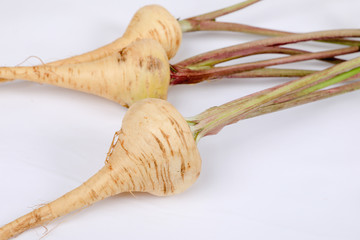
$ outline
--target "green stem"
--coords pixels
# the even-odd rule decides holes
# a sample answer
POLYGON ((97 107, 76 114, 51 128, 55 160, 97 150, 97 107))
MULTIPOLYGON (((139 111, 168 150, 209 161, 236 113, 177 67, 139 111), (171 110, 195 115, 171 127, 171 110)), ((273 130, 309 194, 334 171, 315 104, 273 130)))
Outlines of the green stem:
MULTIPOLYGON (((283 54, 290 55, 313 54, 308 51, 291 48, 272 46, 269 47, 264 47, 260 49, 255 48, 248 51, 243 51, 239 53, 235 51, 226 55, 226 59, 225 56, 221 60, 220 56, 217 56, 216 59, 213 59, 197 63, 193 63, 185 67, 191 68, 200 67, 212 67, 218 64, 243 57, 251 56, 255 55, 264 54, 283 54)), ((344 60, 333 57, 328 55, 323 57, 319 55, 317 59, 325 62, 333 64, 337 64, 344 61, 344 60)), ((334 56, 337 56, 354 52, 359 50, 359 48, 354 46, 352 47, 344 48, 340 49, 333 53, 334 56)), ((183 66, 185 65, 180 65, 183 66)))
POLYGON ((285 95, 315 83, 319 84, 322 82, 329 81, 333 84, 343 81, 347 77, 354 76, 360 72, 360 57, 336 65, 330 68, 306 76, 286 84, 284 84, 271 88, 271 91, 267 90, 262 91, 253 95, 253 97, 245 97, 246 101, 242 98, 220 106, 211 108, 196 116, 188 119, 192 131, 194 135, 195 140, 199 141, 201 137, 213 134, 215 134, 227 125, 234 123, 246 117, 246 115, 251 113, 251 111, 255 111, 261 106, 285 95))
POLYGON ((310 70, 292 69, 287 69, 267 68, 263 68, 261 69, 257 69, 234 74, 227 76, 227 78, 246 78, 267 77, 302 77, 313 73, 317 71, 310 70))
MULTIPOLYGON (((249 0, 244 2, 233 5, 232 6, 215 11, 192 17, 183 20, 179 20, 179 23, 183 32, 206 31, 223 31, 242 32, 255 34, 269 36, 282 36, 291 34, 295 34, 292 32, 275 30, 251 26, 249 25, 236 23, 226 22, 220 22, 215 19, 219 17, 237 11, 253 4, 261 0, 249 0)), ((353 46, 359 46, 360 42, 358 41, 339 39, 333 39, 329 40, 318 40, 318 41, 336 44, 339 44, 353 46)))
MULTIPOLYGON (((254 98, 259 96, 264 95, 278 88, 286 86, 295 82, 299 80, 298 79, 294 79, 296 80, 289 81, 271 88, 266 89, 243 97, 227 103, 222 105, 221 108, 225 109, 229 109, 237 105, 239 105, 254 98)), ((284 95, 284 96, 278 98, 263 105, 262 107, 275 104, 279 104, 296 99, 297 98, 296 93, 299 92, 307 87, 309 87, 315 85, 314 83, 310 84, 309 84, 304 87, 297 90, 284 95)), ((212 108, 207 110, 201 114, 201 119, 209 118, 213 115, 215 115, 218 111, 219 113, 218 107, 214 107, 212 108)), ((342 82, 355 80, 360 77, 359 75, 354 75, 354 76, 346 79, 342 82)), ((271 69, 261 69, 257 70, 253 70, 255 71, 266 70, 273 70, 271 69)), ((198 119, 194 118, 194 124, 198 122, 198 119)), ((317 71, 313 71, 311 74, 316 72, 317 71)), ((325 78, 324 77, 323 81, 327 79, 325 78)), ((307 74, 303 76, 306 76, 310 74, 307 74)))
POLYGON ((211 67, 211 65, 207 67, 194 65, 186 68, 181 68, 183 67, 177 65, 173 65, 173 70, 171 73, 171 85, 182 84, 197 83, 206 80, 215 79, 228 76, 236 73, 258 69, 270 66, 296 62, 314 59, 331 57, 344 54, 351 53, 358 51, 360 49, 357 47, 349 47, 341 49, 331 50, 321 52, 309 53, 272 59, 234 65, 230 66, 222 67, 211 67))
POLYGON ((209 21, 209 20, 213 21, 218 17, 220 17, 226 15, 244 8, 249 6, 255 3, 261 1, 259 0, 249 0, 242 2, 225 8, 207 13, 196 16, 189 18, 185 19, 185 22, 184 20, 180 20, 179 22, 183 29, 183 32, 186 32, 186 24, 186 20, 192 20, 201 21, 205 20, 209 21))
POLYGON ((182 61, 176 64, 178 66, 188 66, 192 65, 209 63, 220 61, 223 59, 227 59, 231 58, 235 56, 245 56, 249 54, 249 53, 254 54, 257 52, 261 52, 265 47, 269 47, 301 42, 313 40, 328 39, 338 38, 353 37, 360 37, 360 29, 343 29, 341 30, 333 30, 312 32, 300 34, 294 34, 253 41, 211 51, 201 54, 195 56, 182 61))
MULTIPOLYGON (((183 32, 207 31, 223 31, 240 32, 260 35, 271 36, 273 37, 278 36, 284 36, 297 33, 292 32, 275 30, 271 29, 256 27, 244 24, 224 22, 215 21, 197 20, 190 19, 186 19, 181 21, 180 20, 180 24, 184 26, 183 28, 183 32)), ((340 37, 339 39, 323 40, 316 40, 316 41, 328 43, 345 45, 352 46, 360 46, 360 41, 341 39, 340 37)))
MULTIPOLYGON (((298 79, 297 79, 290 81, 276 86, 276 87, 266 89, 246 96, 236 100, 230 102, 223 105, 224 108, 229 108, 237 104, 242 104, 240 103, 245 102, 252 98, 254 98, 257 96, 263 95, 268 93, 272 91, 277 88, 285 86, 293 83, 294 82, 298 81, 298 79)), ((308 87, 310 87, 316 85, 316 81, 315 83, 309 84, 304 87, 285 95, 273 101, 266 104, 265 106, 273 104, 281 103, 289 101, 297 98, 303 95, 297 95, 297 93, 308 87)), ((342 82, 355 80, 359 78, 359 75, 355 75, 354 76, 347 78, 342 82)), ((211 112, 211 111, 207 111, 208 116, 209 116, 214 113, 211 112)), ((303 75, 306 76, 310 74, 317 72, 315 70, 311 73, 303 75)), ((326 78, 318 80, 321 82, 321 80, 325 82, 326 78)), ((253 70, 256 71, 258 70, 253 70)))
MULTIPOLYGON (((322 89, 337 83, 339 82, 343 82, 347 81, 356 80, 359 76, 360 75, 356 73, 360 70, 356 68, 352 70, 347 72, 345 72, 336 76, 329 76, 327 80, 326 77, 325 77, 306 86, 283 96, 272 102, 275 103, 281 103, 286 102, 290 100, 299 98, 307 95, 320 89, 322 89)), ((285 83, 284 85, 288 84, 289 83, 285 83)))
POLYGON ((316 91, 320 89, 322 89, 332 85, 343 81, 352 77, 360 72, 360 67, 358 67, 346 72, 345 72, 334 77, 326 81, 322 82, 319 83, 308 88, 303 90, 296 94, 297 97, 303 96, 316 91))
POLYGON ((353 83, 349 83, 345 85, 324 90, 313 92, 301 97, 286 101, 285 102, 275 103, 264 106, 259 107, 256 111, 252 111, 243 118, 245 119, 252 118, 257 116, 266 114, 282 110, 289 108, 294 107, 305 104, 328 98, 345 93, 353 91, 360 89, 360 81, 358 81, 353 83))
POLYGON ((289 32, 276 30, 252 26, 244 24, 237 23, 223 22, 216 21, 200 20, 192 19, 190 18, 179 21, 180 25, 183 26, 183 32, 207 31, 224 31, 239 32, 255 34, 259 35, 272 36, 282 36, 287 35, 292 33, 289 32))

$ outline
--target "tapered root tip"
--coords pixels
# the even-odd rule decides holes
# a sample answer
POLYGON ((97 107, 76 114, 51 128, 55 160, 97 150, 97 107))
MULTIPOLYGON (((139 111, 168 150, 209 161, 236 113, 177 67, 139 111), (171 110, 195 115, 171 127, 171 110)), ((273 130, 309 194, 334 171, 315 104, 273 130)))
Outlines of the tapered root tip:
POLYGON ((44 206, 15 220, 14 221, 7 224, 0 228, 0 240, 6 240, 16 236, 29 229, 35 227, 40 226, 47 222, 51 219, 53 218, 49 209, 47 206, 44 206))
POLYGON ((98 172, 80 186, 69 192, 57 199, 7 224, 0 228, 0 240, 8 239, 18 235, 29 229, 41 226, 46 224, 57 218, 61 217, 69 213, 90 205, 107 197, 123 192, 120 186, 116 186, 112 179, 112 175, 109 173, 109 169, 105 166, 98 172))

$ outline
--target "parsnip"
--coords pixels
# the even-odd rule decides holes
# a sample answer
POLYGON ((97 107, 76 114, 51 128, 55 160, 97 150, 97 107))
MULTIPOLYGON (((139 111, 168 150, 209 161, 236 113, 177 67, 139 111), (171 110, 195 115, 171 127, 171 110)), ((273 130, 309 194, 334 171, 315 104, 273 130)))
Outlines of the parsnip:
MULTIPOLYGON (((49 63, 46 65, 55 65, 53 66, 67 65, 95 61, 111 55, 116 54, 133 42, 140 39, 153 39, 160 43, 167 55, 167 59, 171 59, 176 54, 180 46, 182 38, 182 31, 178 22, 166 9, 159 5, 148 5, 141 8, 135 13, 128 26, 123 36, 108 44, 92 51, 79 55, 49 63)), ((16 77, 12 78, 6 78, 0 77, 0 83, 16 79, 16 77)))
POLYGON ((50 63, 52 65, 63 65, 96 60, 112 54, 119 51, 134 41, 140 39, 146 39, 148 38, 153 39, 159 42, 165 50, 168 57, 170 59, 176 54, 181 43, 182 33, 179 23, 166 9, 159 5, 148 5, 139 9, 132 18, 123 36, 108 44, 95 50, 86 53, 50 63))
POLYGON ((151 39, 142 39, 134 42, 119 51, 115 53, 97 60, 73 64, 59 65, 44 65, 25 67, 4 67, 0 68, 0 78, 9 79, 15 79, 17 78, 41 83, 45 83, 90 93, 112 100, 119 103, 124 106, 130 106, 132 103, 145 98, 155 98, 166 99, 170 78, 170 70, 168 60, 165 52, 161 45, 156 41, 151 39))
POLYGON ((121 130, 116 133, 103 168, 79 187, 57 199, 10 223, 0 228, 0 239, 4 240, 15 236, 30 228, 42 225, 77 209, 85 207, 105 198, 124 192, 146 192, 159 196, 167 196, 183 192, 193 184, 200 174, 201 160, 194 138, 187 122, 173 106, 166 101, 158 99, 147 99, 136 103, 129 109, 124 117, 121 130))

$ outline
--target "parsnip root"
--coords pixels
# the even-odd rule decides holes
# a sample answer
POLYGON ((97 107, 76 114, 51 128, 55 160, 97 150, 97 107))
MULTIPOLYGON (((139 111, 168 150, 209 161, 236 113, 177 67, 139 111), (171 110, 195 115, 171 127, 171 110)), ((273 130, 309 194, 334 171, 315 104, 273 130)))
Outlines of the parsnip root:
POLYGON ((142 39, 134 42, 122 49, 108 56, 92 61, 73 64, 61 65, 57 66, 48 64, 28 67, 0 67, 0 78, 7 79, 20 79, 49 84, 93 94, 109 99, 127 107, 139 100, 146 98, 155 98, 166 99, 170 80, 170 69, 167 57, 165 52, 161 45, 156 41, 151 39, 142 39))
POLYGON ((104 167, 92 177, 79 187, 57 199, 0 228, 0 239, 4 240, 15 236, 31 228, 43 225, 55 219, 73 211, 90 205, 105 198, 124 192, 146 192, 159 196, 166 196, 180 193, 192 186, 200 174, 201 160, 194 138, 186 121, 172 105, 166 101, 158 99, 147 99, 136 103, 129 109, 123 120, 121 130, 116 133, 115 143, 111 145, 104 167))

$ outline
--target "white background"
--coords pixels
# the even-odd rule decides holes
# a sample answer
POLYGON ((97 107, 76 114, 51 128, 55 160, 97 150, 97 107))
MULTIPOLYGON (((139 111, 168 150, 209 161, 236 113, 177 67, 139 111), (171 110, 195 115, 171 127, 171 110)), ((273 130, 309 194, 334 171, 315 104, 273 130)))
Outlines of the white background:
MULTIPOLYGON (((359 148, 360 136, 359 91, 331 99, 239 122, 222 130, 218 135, 204 138, 198 145, 203 161, 202 173, 194 186, 184 193, 176 196, 161 198, 145 194, 123 194, 105 200, 83 210, 69 215, 47 226, 50 232, 44 239, 275 239, 302 239, 351 240, 360 239, 360 165, 359 148)), ((119 130, 126 109, 116 103, 91 95, 51 86, 18 80, 0 85, 0 226, 59 196, 76 187, 101 168, 115 131, 119 130)), ((215 1, 195 0, 172 1, 158 0, 149 1, 83 0, 50 1, 40 0, 13 0, 1 2, 0 27, 0 65, 9 66, 19 64, 29 56, 37 56, 46 62, 82 53, 97 48, 121 36, 134 12, 143 5, 154 3, 162 4, 177 18, 184 18, 234 4, 234 0, 215 1)), ((308 0, 296 1, 274 0, 261 2, 221 19, 276 29, 301 32, 330 29, 359 27, 359 0, 308 0)), ((281 79, 224 79, 191 86, 187 85, 171 87, 168 100, 185 116, 192 116, 208 108, 285 81, 281 79)), ((204 51, 264 37, 236 33, 218 33, 185 33, 181 48, 172 63, 204 51)), ((40 239, 46 229, 40 227, 26 232, 16 239, 40 239)), ((286 66, 312 69, 319 69, 330 66, 316 61, 286 66)), ((316 43, 301 44, 306 49, 325 50, 327 46, 316 43)), ((33 58, 22 65, 39 64, 38 60, 33 58)))

